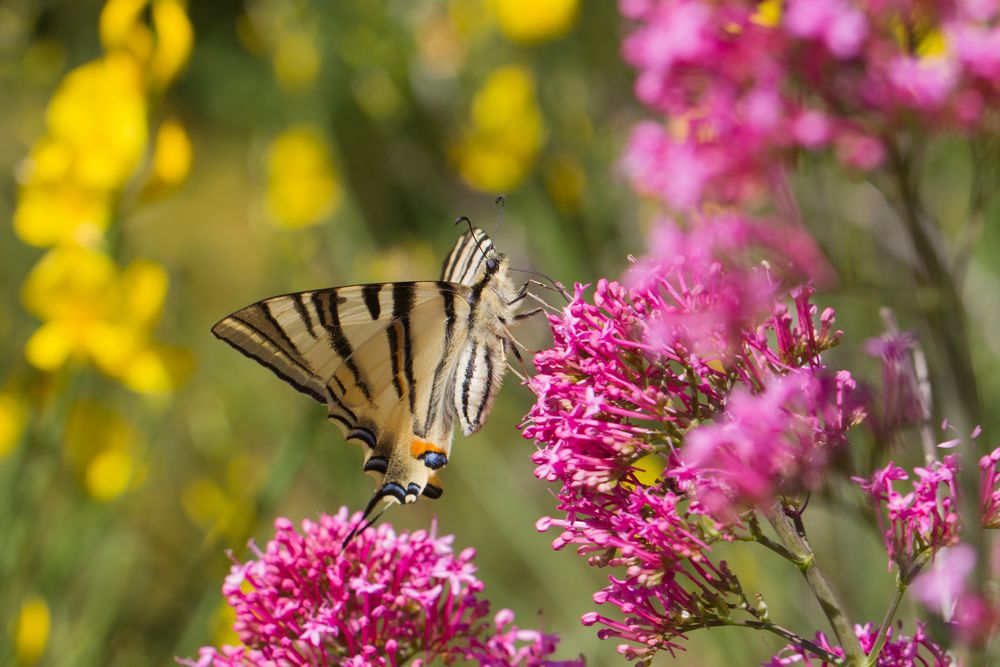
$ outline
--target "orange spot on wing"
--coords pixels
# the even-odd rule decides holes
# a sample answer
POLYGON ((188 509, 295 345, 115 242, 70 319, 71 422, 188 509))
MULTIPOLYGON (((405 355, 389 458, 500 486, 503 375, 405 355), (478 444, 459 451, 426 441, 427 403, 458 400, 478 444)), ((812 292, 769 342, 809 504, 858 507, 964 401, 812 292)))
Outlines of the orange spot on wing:
POLYGON ((410 453, 413 458, 418 458, 425 453, 430 452, 439 453, 445 455, 446 453, 444 449, 430 442, 415 437, 411 442, 410 453))

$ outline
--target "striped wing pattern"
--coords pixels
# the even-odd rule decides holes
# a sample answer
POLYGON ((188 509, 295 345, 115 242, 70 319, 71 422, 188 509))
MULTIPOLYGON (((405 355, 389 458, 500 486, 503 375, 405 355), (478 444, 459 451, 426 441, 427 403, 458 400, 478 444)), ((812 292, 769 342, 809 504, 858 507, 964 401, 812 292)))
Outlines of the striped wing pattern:
MULTIPOLYGON (((444 380, 451 369, 447 361, 447 346, 454 341, 461 343, 468 310, 467 287, 441 282, 417 282, 350 286, 277 296, 251 305, 228 316, 213 327, 213 333, 302 392, 327 405, 329 416, 349 439, 366 445, 365 470, 383 477, 404 477, 410 468, 427 468, 422 459, 418 467, 406 460, 413 449, 441 450, 445 462, 450 447, 452 424, 448 411, 442 410, 444 380), (417 440, 438 443, 432 448, 412 445, 417 440)), ((423 488, 430 474, 416 475, 414 480, 423 488)), ((430 496, 436 492, 422 488, 430 496)))
POLYGON ((374 475, 379 485, 366 513, 379 501, 414 502, 420 494, 438 498, 443 490, 435 473, 447 464, 456 419, 467 436, 479 429, 489 412, 505 371, 505 314, 509 283, 505 277, 505 263, 485 233, 477 229, 460 237, 445 262, 440 281, 386 283, 338 287, 277 296, 252 304, 222 319, 211 329, 215 335, 301 391, 327 406, 329 418, 340 427, 347 439, 365 447, 364 471, 374 475))

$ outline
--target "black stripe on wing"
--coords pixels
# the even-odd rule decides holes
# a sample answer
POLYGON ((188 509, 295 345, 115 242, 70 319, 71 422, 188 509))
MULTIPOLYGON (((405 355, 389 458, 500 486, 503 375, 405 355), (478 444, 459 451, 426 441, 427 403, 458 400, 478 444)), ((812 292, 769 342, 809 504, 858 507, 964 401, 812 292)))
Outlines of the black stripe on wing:
POLYGON ((344 297, 337 296, 336 290, 328 290, 312 292, 311 299, 321 325, 327 332, 329 341, 334 350, 343 360, 344 365, 350 370, 354 378, 355 383, 367 401, 372 402, 373 398, 371 390, 364 378, 361 370, 353 359, 353 347, 341 328, 338 309, 340 304, 348 300, 344 297))
POLYGON ((403 373, 408 387, 407 391, 409 407, 411 415, 414 413, 415 405, 416 379, 414 375, 413 364, 412 338, 410 328, 410 317, 414 304, 414 287, 412 283, 394 283, 393 288, 393 318, 400 323, 400 328, 402 348, 403 373))

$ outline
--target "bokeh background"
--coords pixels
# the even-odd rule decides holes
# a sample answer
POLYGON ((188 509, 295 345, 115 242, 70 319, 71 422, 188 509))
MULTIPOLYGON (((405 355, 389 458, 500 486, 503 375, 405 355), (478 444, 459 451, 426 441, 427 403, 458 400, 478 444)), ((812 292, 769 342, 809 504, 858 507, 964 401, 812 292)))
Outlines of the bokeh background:
MULTIPOLYGON (((572 0, 416 0, 405 2, 258 0, 238 2, 6 0, 0 3, 0 416, 0 664, 164 666, 204 645, 234 640, 219 587, 229 566, 226 549, 246 558, 248 540, 267 541, 277 515, 297 520, 365 504, 372 489, 356 448, 345 445, 321 408, 209 335, 211 324, 234 309, 273 294, 347 283, 435 277, 458 232, 450 223, 461 214, 492 231, 497 193, 507 194, 506 213, 495 239, 516 266, 543 271, 568 284, 621 275, 628 254, 641 254, 651 206, 632 195, 614 167, 631 124, 642 117, 618 50, 625 27, 613 2, 572 0)), ((493 608, 512 607, 520 624, 562 634, 562 656, 586 655, 594 665, 621 663, 613 645, 578 623, 605 577, 571 553, 554 553, 534 522, 553 508, 550 494, 532 475, 531 447, 515 430, 532 398, 511 376, 483 433, 457 441, 444 497, 386 515, 399 530, 425 528, 433 521, 461 547, 474 546, 493 608)), ((806 220, 841 277, 818 302, 837 306, 846 341, 836 362, 877 383, 877 368, 861 354, 864 339, 882 330, 879 307, 890 302, 901 325, 918 329, 922 295, 913 290, 906 240, 874 190, 813 157, 793 178, 806 220)), ((814 538, 858 619, 878 620, 891 589, 877 535, 858 526, 859 500, 833 498, 818 510, 814 538)), ((999 396, 997 226, 985 223, 968 270, 973 347, 986 407, 999 396)), ((767 590, 774 617, 805 633, 824 624, 801 583, 770 555, 733 550, 731 563, 749 590, 767 590)), ((968 216, 969 149, 958 139, 941 138, 931 149, 926 177, 936 214, 958 235, 968 216)), ((776 652, 779 641, 729 630, 701 632, 674 664, 755 664, 776 652)), ((544 327, 536 325, 523 335, 530 346, 545 345, 544 327)), ((996 433, 998 414, 986 413, 986 434, 996 433)), ((996 205, 982 208, 988 222, 998 215, 996 205)))

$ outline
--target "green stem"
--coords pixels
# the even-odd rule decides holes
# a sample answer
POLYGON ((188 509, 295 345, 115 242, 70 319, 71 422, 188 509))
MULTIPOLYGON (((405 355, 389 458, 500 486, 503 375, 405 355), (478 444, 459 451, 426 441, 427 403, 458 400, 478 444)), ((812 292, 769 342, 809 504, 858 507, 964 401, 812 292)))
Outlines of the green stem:
POLYGON ((872 667, 877 664, 878 658, 886 640, 887 634, 903 596, 909 584, 922 568, 927 561, 926 557, 914 565, 905 576, 897 576, 897 582, 896 591, 887 609, 879 628, 878 634, 867 659, 867 666, 872 667))
POLYGON ((705 621, 700 627, 742 627, 768 631, 780 636, 795 645, 806 649, 825 662, 837 665, 845 665, 845 660, 820 646, 814 642, 788 629, 770 622, 749 620, 737 621, 725 619, 705 621))
POLYGON ((763 534, 755 513, 752 513, 747 520, 751 534, 754 540, 763 546, 773 551, 790 562, 797 563, 796 555, 781 545, 775 542, 763 534))
POLYGON ((820 568, 811 549, 791 518, 787 516, 780 502, 762 511, 776 533, 780 542, 790 553, 829 621, 846 657, 843 664, 860 667, 866 664, 866 655, 854 630, 853 625, 832 585, 820 568))

